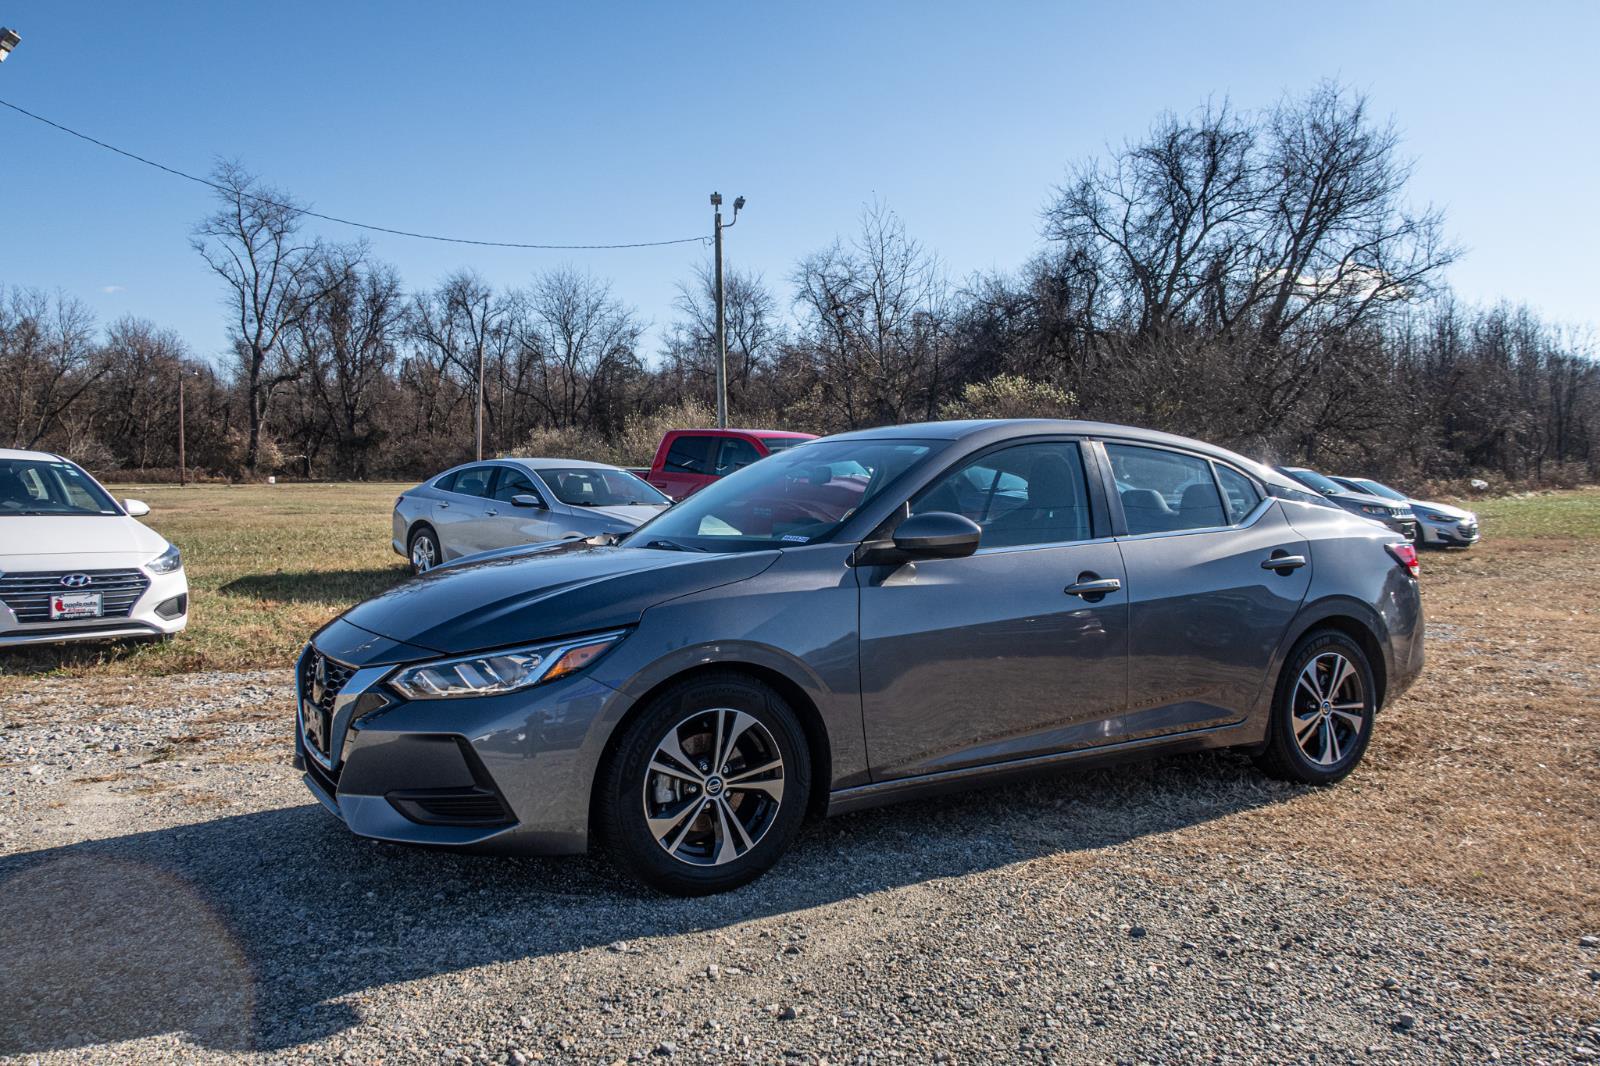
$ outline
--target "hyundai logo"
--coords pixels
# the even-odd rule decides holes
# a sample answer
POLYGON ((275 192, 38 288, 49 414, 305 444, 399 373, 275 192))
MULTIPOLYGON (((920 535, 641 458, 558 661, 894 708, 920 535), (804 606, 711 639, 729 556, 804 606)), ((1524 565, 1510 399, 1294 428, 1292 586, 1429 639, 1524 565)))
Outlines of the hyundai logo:
POLYGON ((93 580, 92 575, 81 573, 67 574, 60 579, 60 584, 65 587, 72 588, 79 588, 87 586, 91 584, 93 580))

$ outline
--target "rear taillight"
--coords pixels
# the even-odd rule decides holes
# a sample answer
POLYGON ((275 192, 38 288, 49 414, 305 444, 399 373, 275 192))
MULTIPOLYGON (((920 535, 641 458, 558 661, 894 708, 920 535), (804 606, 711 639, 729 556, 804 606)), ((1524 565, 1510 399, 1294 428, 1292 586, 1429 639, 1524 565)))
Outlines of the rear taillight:
POLYGON ((1414 578, 1420 575, 1419 557, 1416 547, 1409 543, 1398 542, 1385 545, 1387 551, 1393 556, 1397 563, 1406 569, 1414 578))

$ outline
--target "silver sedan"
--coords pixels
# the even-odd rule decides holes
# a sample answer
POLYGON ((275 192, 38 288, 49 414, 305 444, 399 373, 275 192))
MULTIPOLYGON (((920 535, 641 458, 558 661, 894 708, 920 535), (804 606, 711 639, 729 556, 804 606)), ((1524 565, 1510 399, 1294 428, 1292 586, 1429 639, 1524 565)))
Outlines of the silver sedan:
POLYGON ((566 459, 508 458, 461 464, 407 491, 395 501, 392 548, 410 561, 414 573, 423 573, 442 563, 483 552, 567 537, 629 532, 670 505, 670 499, 631 473, 605 464, 566 459))

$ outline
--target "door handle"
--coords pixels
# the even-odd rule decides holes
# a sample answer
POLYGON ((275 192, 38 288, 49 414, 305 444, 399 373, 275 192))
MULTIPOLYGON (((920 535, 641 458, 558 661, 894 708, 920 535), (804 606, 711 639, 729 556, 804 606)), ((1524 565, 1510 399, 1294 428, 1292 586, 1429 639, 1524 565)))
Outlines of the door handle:
POLYGON ((1118 578, 1101 578, 1089 571, 1079 575, 1079 580, 1064 589, 1065 594, 1079 596, 1091 602, 1096 602, 1107 594, 1120 591, 1122 585, 1118 578))
POLYGON ((1263 569, 1274 570, 1282 574, 1307 565, 1307 559, 1302 555, 1292 555, 1280 550, 1275 552, 1267 559, 1262 561, 1260 565, 1263 569))
POLYGON ((442 509, 448 509, 450 505, 448 501, 441 501, 438 506, 442 509))
POLYGON ((488 516, 497 516, 499 512, 495 509, 486 509, 485 514, 488 516))

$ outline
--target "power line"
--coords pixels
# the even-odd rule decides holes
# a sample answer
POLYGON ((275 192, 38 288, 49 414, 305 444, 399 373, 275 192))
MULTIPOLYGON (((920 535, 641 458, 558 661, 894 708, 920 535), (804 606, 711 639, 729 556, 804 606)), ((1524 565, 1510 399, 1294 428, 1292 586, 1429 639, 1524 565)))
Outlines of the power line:
POLYGON ((0 98, 0 105, 57 130, 129 159, 231 196, 238 196, 308 217, 369 231, 438 242, 489 247, 540 250, 610 250, 644 248, 706 242, 708 238, 700 236, 668 240, 607 244, 546 244, 480 240, 434 235, 369 224, 321 213, 292 204, 283 203, 258 195, 226 187, 210 180, 158 162, 100 140, 51 120, 0 98))

